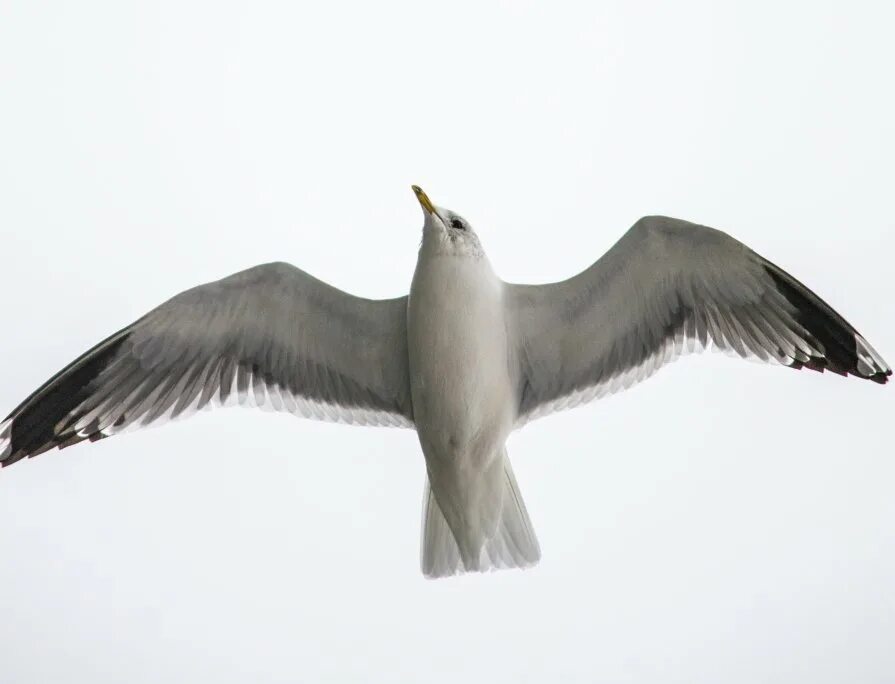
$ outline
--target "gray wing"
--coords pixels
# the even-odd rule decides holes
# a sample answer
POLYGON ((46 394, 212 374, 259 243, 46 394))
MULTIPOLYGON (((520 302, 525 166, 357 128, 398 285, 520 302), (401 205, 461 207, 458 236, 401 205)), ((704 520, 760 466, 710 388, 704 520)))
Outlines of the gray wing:
POLYGON ((856 376, 884 384, 893 371, 856 330, 820 298, 788 274, 723 232, 668 217, 646 217, 637 222, 603 257, 585 271, 566 281, 544 285, 508 285, 507 313, 518 361, 519 425, 538 416, 574 406, 624 388, 647 377, 680 354, 714 347, 743 356, 789 366, 856 376))
POLYGON ((286 263, 261 265, 181 293, 87 352, 34 392, 0 424, 0 462, 3 466, 56 447, 62 448, 87 439, 93 441, 124 430, 182 416, 208 406, 236 403, 288 411, 301 416, 365 425, 412 426, 406 346, 406 297, 376 301, 351 296, 286 263))

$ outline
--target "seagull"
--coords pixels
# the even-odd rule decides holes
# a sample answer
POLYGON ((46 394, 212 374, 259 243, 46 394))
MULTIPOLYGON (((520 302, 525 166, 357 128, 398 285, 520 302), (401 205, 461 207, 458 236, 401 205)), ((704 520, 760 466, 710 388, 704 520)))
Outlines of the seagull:
POLYGON ((579 405, 632 386, 682 354, 714 348, 739 357, 886 383, 893 370, 852 326, 806 286, 726 233, 682 220, 661 216, 642 217, 594 264, 569 280, 543 285, 509 284, 496 276, 470 223, 453 211, 434 205, 420 187, 412 186, 424 214, 423 236, 408 296, 376 301, 350 295, 286 263, 267 263, 182 292, 88 350, 36 390, 0 424, 0 461, 3 467, 44 452, 189 415, 203 408, 235 404, 270 408, 304 417, 361 425, 416 428, 426 465, 421 558, 422 573, 429 578, 533 565, 540 560, 540 548, 504 447, 510 433, 537 417, 579 405))

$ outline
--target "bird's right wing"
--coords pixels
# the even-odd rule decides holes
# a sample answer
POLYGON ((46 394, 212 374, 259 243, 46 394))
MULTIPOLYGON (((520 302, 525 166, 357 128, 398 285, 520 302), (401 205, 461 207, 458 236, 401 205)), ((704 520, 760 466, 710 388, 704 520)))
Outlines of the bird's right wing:
POLYGON ((364 425, 413 426, 409 384, 406 333, 406 297, 374 301, 351 296, 288 264, 271 262, 183 292, 88 351, 39 388, 0 424, 0 464, 5 465, 56 447, 62 448, 86 439, 93 441, 127 429, 179 416, 216 404, 239 403, 285 410, 301 416, 364 425))
POLYGON ((566 281, 543 285, 507 285, 507 314, 518 361, 519 404, 517 425, 544 414, 575 406, 636 383, 682 353, 699 351, 712 346, 742 356, 789 366, 856 376, 884 384, 893 371, 849 323, 800 282, 735 239, 718 230, 667 217, 647 217, 637 222, 607 253, 585 271, 566 281))

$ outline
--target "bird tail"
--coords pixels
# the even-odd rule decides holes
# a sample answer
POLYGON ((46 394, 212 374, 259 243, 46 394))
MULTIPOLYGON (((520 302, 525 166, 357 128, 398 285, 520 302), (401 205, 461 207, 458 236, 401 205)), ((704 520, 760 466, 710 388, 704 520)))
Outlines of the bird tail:
POLYGON ((482 572, 499 569, 532 567, 540 560, 540 548, 520 493, 509 461, 504 453, 504 470, 501 513, 495 532, 491 537, 485 539, 477 564, 473 567, 467 567, 464 563, 456 540, 434 496, 427 478, 424 493, 421 565, 422 572, 428 578, 436 578, 471 572, 482 572))

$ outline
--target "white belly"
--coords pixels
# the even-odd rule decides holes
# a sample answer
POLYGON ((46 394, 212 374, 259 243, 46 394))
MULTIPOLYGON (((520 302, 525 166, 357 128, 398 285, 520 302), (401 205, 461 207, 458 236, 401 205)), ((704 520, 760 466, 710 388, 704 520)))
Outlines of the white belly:
POLYGON ((506 511, 511 525, 519 522, 518 504, 510 486, 504 444, 516 418, 517 396, 511 374, 503 300, 503 284, 492 271, 486 259, 463 255, 427 254, 425 239, 409 296, 407 321, 410 380, 414 419, 425 459, 431 492, 467 568, 480 568, 482 548, 491 540, 503 538, 499 527, 506 511))
POLYGON ((414 418, 430 471, 444 467, 478 470, 497 457, 515 418, 514 391, 509 373, 508 352, 502 300, 502 282, 493 274, 487 261, 443 255, 418 266, 411 289, 408 308, 409 362, 414 418))

